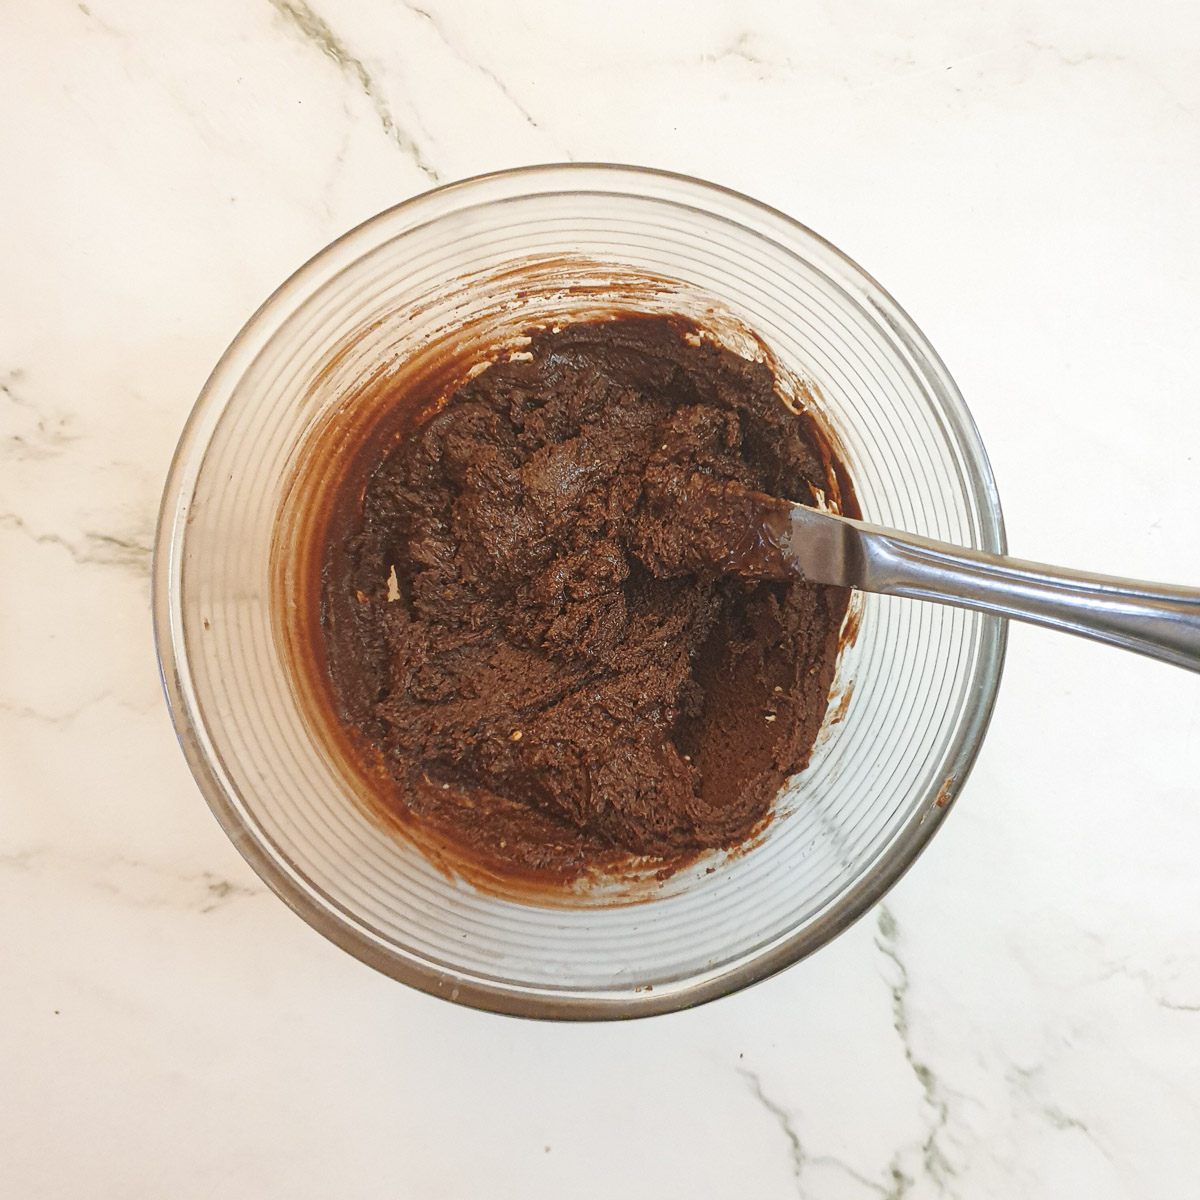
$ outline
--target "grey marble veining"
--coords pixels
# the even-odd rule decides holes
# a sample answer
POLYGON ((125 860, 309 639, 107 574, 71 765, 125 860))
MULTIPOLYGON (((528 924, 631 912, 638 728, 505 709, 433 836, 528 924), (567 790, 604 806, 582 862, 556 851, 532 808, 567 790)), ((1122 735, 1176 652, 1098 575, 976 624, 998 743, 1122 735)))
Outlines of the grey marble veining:
POLYGON ((695 173, 763 198, 828 236, 875 274, 931 336, 966 395, 995 465, 1014 553, 1130 575, 1195 583, 1200 576, 1200 422, 1193 346, 1200 317, 1200 77, 1193 68, 1200 9, 1114 4, 769 4, 404 0, 46 0, 0 13, 0 537, 0 949, 8 973, 0 1002, 0 1173, 5 1195, 37 1197, 530 1197, 997 1198, 1120 1200, 1190 1195, 1200 1171, 1200 941, 1200 690, 1193 676, 1035 630, 1014 630, 1001 698, 985 749, 945 828, 887 901, 812 960, 753 990, 690 1013, 623 1026, 545 1026, 463 1011, 380 978, 319 938, 268 893, 216 827, 187 771, 159 695, 148 610, 152 536, 160 489, 182 424, 210 369, 243 321, 290 271, 346 228, 432 184, 526 162, 617 159, 695 173))

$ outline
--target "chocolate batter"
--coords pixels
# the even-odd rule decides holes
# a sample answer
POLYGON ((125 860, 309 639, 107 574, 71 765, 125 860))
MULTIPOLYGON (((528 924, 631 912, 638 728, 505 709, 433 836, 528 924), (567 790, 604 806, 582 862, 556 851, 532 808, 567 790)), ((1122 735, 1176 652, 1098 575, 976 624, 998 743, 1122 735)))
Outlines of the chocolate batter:
POLYGON ((572 875, 645 855, 670 870, 708 848, 735 847, 763 822, 784 778, 806 766, 825 711, 848 593, 798 582, 753 581, 722 573, 721 564, 740 535, 738 499, 753 491, 807 504, 829 485, 830 466, 810 422, 785 408, 770 368, 722 349, 680 320, 625 317, 537 332, 526 354, 493 364, 457 390, 439 412, 401 439, 374 471, 354 512, 350 539, 326 546, 322 616, 329 670, 341 713, 390 777, 388 804, 498 868, 572 875))

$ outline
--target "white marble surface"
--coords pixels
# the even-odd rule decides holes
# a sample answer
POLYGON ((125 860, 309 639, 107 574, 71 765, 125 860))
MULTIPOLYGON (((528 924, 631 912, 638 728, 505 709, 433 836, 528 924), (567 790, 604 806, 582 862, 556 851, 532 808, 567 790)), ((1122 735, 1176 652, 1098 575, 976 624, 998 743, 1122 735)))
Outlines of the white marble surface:
POLYGON ((470 0, 36 0, 0 10, 0 963, 0 1194, 30 1198, 586 1198, 1157 1197, 1195 1195, 1200 1149, 1200 678, 1050 634, 1015 628, 999 708, 977 771, 932 847, 883 905, 829 949, 770 983, 691 1013, 620 1026, 541 1026, 460 1010, 381 978, 324 942, 266 892, 226 841, 189 778, 159 694, 148 613, 150 543, 158 495, 177 434, 210 367, 251 310, 293 267, 354 222, 433 183, 508 165, 565 158, 637 161, 708 176, 780 206, 834 240, 892 289, 940 349, 968 398, 993 456, 1016 552, 1118 572, 1200 583, 1200 73, 1200 11, 1191 4, 919 0, 568 3, 470 0))

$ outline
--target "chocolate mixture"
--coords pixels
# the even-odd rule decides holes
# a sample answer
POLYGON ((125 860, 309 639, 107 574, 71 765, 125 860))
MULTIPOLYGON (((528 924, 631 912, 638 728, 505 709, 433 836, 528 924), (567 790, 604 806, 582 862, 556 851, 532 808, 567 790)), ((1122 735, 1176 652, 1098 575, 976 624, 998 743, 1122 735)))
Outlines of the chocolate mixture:
POLYGON ((495 363, 459 388, 438 413, 406 436, 374 470, 354 515, 350 540, 326 547, 322 610, 329 671, 341 713, 391 779, 386 804, 429 825, 462 850, 502 868, 573 874, 638 854, 674 867, 708 848, 737 846, 762 822, 784 778, 805 766, 826 708, 847 592, 795 582, 753 581, 721 573, 722 558, 738 535, 736 498, 750 491, 808 504, 830 480, 812 425, 781 403, 771 369, 718 347, 681 320, 628 317, 536 333, 526 358, 495 363))

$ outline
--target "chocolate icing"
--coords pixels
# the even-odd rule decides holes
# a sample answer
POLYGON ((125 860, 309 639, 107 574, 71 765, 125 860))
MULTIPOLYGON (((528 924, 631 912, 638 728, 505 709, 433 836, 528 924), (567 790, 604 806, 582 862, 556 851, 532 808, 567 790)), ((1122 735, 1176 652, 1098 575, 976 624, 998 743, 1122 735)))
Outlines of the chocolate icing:
POLYGON ((765 820, 782 781, 807 763, 826 708, 847 592, 793 581, 749 580, 725 573, 723 566, 745 532, 744 512, 756 493, 807 504, 830 485, 831 464, 813 425, 781 402, 771 368, 725 350, 679 319, 629 316, 535 332, 527 353, 495 363, 457 389, 441 409, 404 435, 373 470, 361 495, 338 501, 349 519, 331 522, 321 585, 326 658, 341 717, 391 783, 382 801, 495 867, 568 876, 638 854, 672 868, 710 848, 736 847, 765 820))

